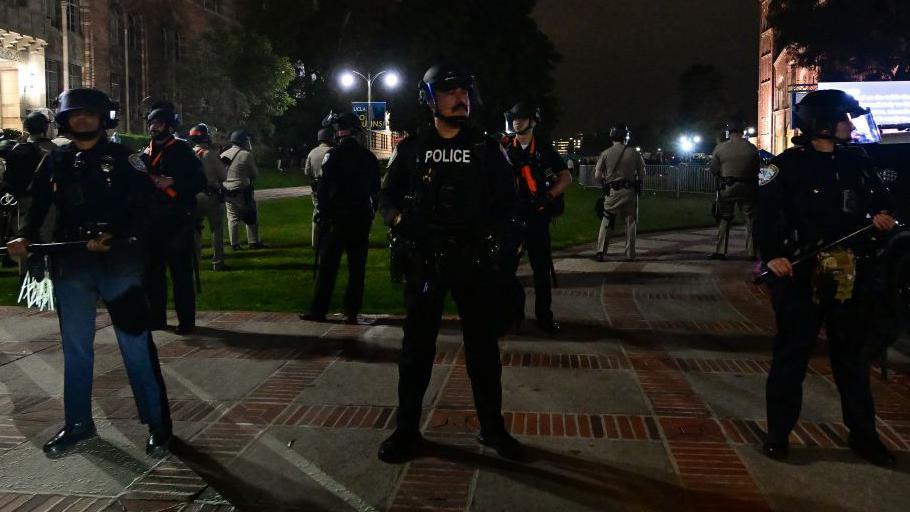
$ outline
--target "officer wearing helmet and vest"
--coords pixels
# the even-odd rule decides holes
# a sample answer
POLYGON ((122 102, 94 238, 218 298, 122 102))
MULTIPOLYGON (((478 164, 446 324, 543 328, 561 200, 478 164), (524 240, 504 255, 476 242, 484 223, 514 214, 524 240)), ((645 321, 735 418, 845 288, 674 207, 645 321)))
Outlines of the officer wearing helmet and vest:
POLYGON ((535 315, 537 323, 544 331, 555 333, 560 329, 551 310, 552 300, 551 292, 553 264, 551 251, 549 226, 551 219, 560 215, 564 209, 563 193, 572 182, 572 177, 565 163, 550 143, 537 137, 534 132, 541 121, 540 110, 527 102, 518 102, 505 114, 506 130, 509 136, 503 141, 515 170, 515 180, 518 185, 518 198, 515 218, 503 248, 507 271, 514 273, 517 269, 523 251, 527 251, 533 274, 535 293, 535 315))
POLYGON ((638 215, 638 200, 645 171, 645 163, 639 152, 628 145, 631 135, 629 128, 622 123, 611 128, 610 135, 613 145, 601 153, 595 167, 595 178, 602 181, 605 191, 604 206, 604 216, 600 226, 595 256, 598 261, 604 261, 608 251, 611 238, 618 218, 624 219, 626 236, 625 257, 626 261, 633 261, 636 256, 637 221, 638 215))
MULTIPOLYGON (((27 140, 15 144, 5 155, 6 168, 2 175, 2 193, 13 196, 0 201, 0 209, 9 204, 17 209, 13 213, 18 219, 18 226, 14 221, 9 227, 15 232, 22 228, 31 200, 31 196, 28 190, 35 173, 42 160, 53 150, 57 147, 47 136, 50 125, 50 119, 43 113, 39 111, 33 111, 26 116, 23 126, 28 135, 27 140)), ((53 224, 53 210, 50 211, 40 237, 44 241, 49 241, 51 236, 50 229, 53 224)), ((7 232, 3 232, 4 238, 7 232)))
POLYGON ((390 160, 380 194, 380 211, 387 224, 409 249, 402 271, 405 275, 405 300, 407 312, 399 366, 397 429, 381 445, 378 457, 393 464, 414 458, 421 443, 420 420, 424 395, 430 380, 445 297, 451 291, 463 325, 465 357, 481 429, 479 441, 496 449, 501 456, 520 460, 524 454, 523 447, 505 431, 501 412, 502 394, 497 322, 503 321, 496 315, 503 302, 496 284, 500 277, 498 244, 514 210, 514 174, 499 141, 484 136, 468 124, 469 117, 480 101, 473 75, 457 64, 444 63, 431 66, 419 84, 419 100, 433 113, 433 125, 401 140, 390 160))
POLYGON ((316 193, 319 212, 317 224, 318 236, 319 265, 312 304, 308 313, 300 315, 303 320, 325 321, 328 311, 342 253, 347 255, 349 275, 343 305, 347 323, 356 324, 358 314, 362 305, 370 230, 375 214, 380 183, 379 163, 375 156, 358 142, 357 137, 360 131, 360 120, 351 112, 329 114, 323 122, 324 127, 332 127, 337 144, 326 152, 321 165, 321 175, 316 193))
POLYGON ((150 429, 145 452, 156 457, 165 455, 171 438, 171 423, 166 392, 155 348, 148 326, 148 302, 142 287, 143 247, 151 219, 148 212, 155 207, 154 188, 139 158, 131 156, 127 147, 107 141, 105 130, 116 127, 116 106, 103 92, 93 89, 71 89, 60 94, 55 121, 73 141, 49 154, 38 170, 32 184, 32 203, 19 238, 7 244, 10 254, 17 258, 26 258, 30 241, 35 240, 52 203, 58 209, 53 239, 60 242, 85 240, 86 236, 93 236, 84 250, 50 257, 61 332, 64 363, 64 426, 43 448, 46 455, 52 458, 63 456, 79 443, 96 435, 92 414, 93 343, 96 330, 96 305, 99 297, 108 309, 141 421, 150 429), (111 243, 134 238, 141 242, 112 249, 111 243))
POLYGON ((179 334, 188 334, 194 329, 196 308, 195 300, 194 271, 198 271, 195 252, 196 197, 205 187, 205 176, 202 171, 202 165, 187 142, 175 137, 175 131, 180 125, 179 117, 172 103, 160 102, 153 105, 147 117, 147 123, 151 139, 142 156, 152 180, 158 190, 155 196, 158 205, 153 218, 149 244, 149 253, 146 285, 151 311, 151 326, 153 330, 164 330, 167 326, 166 312, 167 306, 167 272, 169 271, 173 287, 173 298, 178 321, 175 332, 179 334))
POLYGON ((728 139, 717 146, 713 152, 709 168, 716 178, 717 194, 715 213, 718 223, 718 238, 715 251, 709 258, 714 259, 725 259, 728 247, 730 230, 735 214, 737 204, 745 217, 746 237, 746 253, 750 258, 754 258, 753 229, 758 182, 758 175, 761 163, 757 148, 744 137, 745 123, 738 119, 730 122, 727 127, 728 139))
MULTIPOLYGON (((224 260, 224 221, 226 213, 222 183, 226 178, 226 169, 221 160, 218 153, 210 148, 212 142, 208 127, 205 123, 194 126, 188 133, 188 139, 194 144, 193 151, 201 162, 206 184, 205 189, 196 196, 197 202, 197 214, 200 219, 207 219, 211 235, 213 253, 212 258, 212 267, 214 271, 220 271, 225 269, 224 260)), ((201 233, 197 233, 197 253, 201 247, 201 233)))
POLYGON ((258 208, 255 200, 253 184, 259 173, 252 151, 252 137, 246 130, 240 129, 231 133, 229 137, 231 147, 221 153, 221 160, 227 167, 227 176, 223 183, 228 221, 228 228, 230 244, 233 250, 241 250, 239 235, 239 228, 241 224, 245 224, 248 245, 249 249, 261 249, 267 246, 261 242, 259 235, 258 208))
POLYGON ((876 465, 893 466, 896 461, 879 439, 870 384, 870 365, 862 355, 866 333, 884 286, 876 275, 881 234, 894 228, 896 222, 890 213, 895 205, 864 152, 844 146, 851 141, 852 118, 872 114, 849 95, 836 89, 811 92, 795 107, 795 125, 801 134, 793 140, 796 146, 775 157, 759 177, 758 210, 755 226, 755 240, 761 259, 773 275, 769 283, 771 300, 776 316, 777 331, 766 389, 768 432, 762 451, 769 457, 781 460, 788 457, 788 438, 799 417, 802 403, 802 386, 808 363, 820 326, 825 326, 834 380, 840 394, 844 423, 850 431, 848 445, 862 457, 876 465), (833 243, 850 233, 872 225, 872 236, 856 236, 797 266, 790 260, 833 243))
POLYGON ((316 218, 319 212, 319 207, 317 195, 319 183, 322 173, 322 165, 325 155, 334 144, 334 130, 330 127, 324 127, 319 130, 317 134, 317 139, 318 145, 311 150, 307 155, 304 170, 304 174, 311 177, 311 196, 313 203, 313 218, 311 234, 311 244, 313 248, 318 248, 318 234, 316 218))

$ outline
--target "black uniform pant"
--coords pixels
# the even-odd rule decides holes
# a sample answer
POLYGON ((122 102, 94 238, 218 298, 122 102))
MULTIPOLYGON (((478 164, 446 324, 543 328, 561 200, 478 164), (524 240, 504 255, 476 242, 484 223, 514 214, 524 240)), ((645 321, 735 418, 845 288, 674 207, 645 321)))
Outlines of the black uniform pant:
POLYGON ((419 428, 423 398, 430 380, 436 353, 436 344, 446 295, 450 291, 457 306, 462 325, 467 374, 471 381, 474 400, 481 427, 484 432, 498 432, 504 428, 501 412, 502 403, 501 366, 495 322, 497 297, 494 273, 481 271, 474 267, 461 270, 450 267, 429 277, 418 272, 409 277, 405 295, 407 313, 399 369, 398 395, 399 399, 398 428, 407 431, 416 432, 419 428))
POLYGON ((771 284, 771 297, 776 316, 778 333, 774 340, 773 359, 766 386, 768 437, 772 442, 785 442, 799 417, 802 403, 802 386, 812 350, 821 326, 826 328, 833 376, 840 395, 844 422, 854 436, 861 438, 877 438, 874 405, 870 385, 870 370, 868 361, 862 354, 875 302, 860 290, 855 290, 854 299, 843 302, 830 301, 820 304, 813 304, 811 285, 805 280, 775 279, 771 284))
POLYGON ((542 321, 553 321, 552 304, 552 263, 551 244, 549 228, 550 220, 549 216, 532 214, 524 220, 524 226, 515 226, 511 233, 507 235, 503 250, 508 260, 505 264, 507 272, 515 273, 520 263, 519 247, 523 245, 526 252, 532 269, 535 292, 535 319, 542 321))
POLYGON ((148 247, 149 253, 146 275, 146 288, 150 309, 150 324, 154 327, 166 326, 167 290, 167 273, 169 269, 173 288, 173 297, 179 325, 191 327, 195 325, 195 314, 196 310, 194 280, 195 236, 193 224, 173 226, 171 231, 164 232, 160 231, 152 233, 148 247))
POLYGON ((319 227, 319 265, 314 296, 310 312, 321 316, 328 313, 341 259, 343 253, 347 254, 348 270, 348 282, 343 303, 345 315, 352 316, 358 314, 362 307, 370 229, 372 222, 372 217, 336 222, 319 227))

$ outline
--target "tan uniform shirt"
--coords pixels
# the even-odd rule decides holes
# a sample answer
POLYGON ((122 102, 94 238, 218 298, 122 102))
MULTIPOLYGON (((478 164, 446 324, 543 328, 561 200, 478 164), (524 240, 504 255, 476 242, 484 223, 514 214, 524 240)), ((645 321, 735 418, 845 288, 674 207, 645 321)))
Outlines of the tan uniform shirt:
POLYGON ((317 179, 321 177, 322 171, 322 165, 325 155, 331 148, 331 146, 324 144, 320 144, 309 152, 305 165, 304 172, 307 175, 317 179))
POLYGON ((250 187, 252 180, 258 177, 258 171, 253 154, 249 151, 235 145, 230 148, 221 154, 221 158, 231 162, 228 168, 226 178, 223 183, 225 190, 237 190, 250 187))
POLYGON ((732 136, 731 139, 720 144, 715 148, 710 165, 711 172, 717 177, 752 178, 757 179, 760 167, 760 160, 757 149, 753 144, 741 137, 732 136))
POLYGON ((612 146, 601 153, 595 167, 595 179, 599 179, 608 183, 614 181, 622 179, 633 181, 644 176, 645 168, 645 163, 642 157, 634 148, 628 147, 621 143, 616 142, 612 146))

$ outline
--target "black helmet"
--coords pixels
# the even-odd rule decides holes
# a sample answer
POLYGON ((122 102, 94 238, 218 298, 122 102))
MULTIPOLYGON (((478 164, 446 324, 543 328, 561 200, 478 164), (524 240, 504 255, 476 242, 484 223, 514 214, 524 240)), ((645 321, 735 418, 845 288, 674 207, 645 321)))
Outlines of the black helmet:
POLYGON ((50 122, 47 116, 41 112, 37 111, 33 111, 28 114, 23 122, 23 127, 26 132, 30 134, 42 134, 47 132, 50 122))
POLYGON ((746 127, 745 121, 740 118, 733 118, 727 122, 726 126, 727 138, 732 133, 736 133, 741 135, 745 133, 746 127))
POLYGON ((325 142, 331 144, 334 142, 334 135, 333 130, 327 128, 323 128, 318 131, 317 136, 317 142, 325 142))
POLYGON ((229 140, 232 144, 240 146, 245 146, 251 143, 252 138, 249 132, 244 129, 239 129, 232 132, 229 137, 229 140))
POLYGON ((794 126, 801 131, 804 136, 812 137, 833 138, 838 124, 842 121, 848 121, 852 117, 857 117, 868 115, 870 111, 861 107, 857 100, 842 90, 820 90, 811 92, 804 97, 794 108, 794 126))
POLYGON ((511 122, 514 119, 520 119, 524 118, 533 120, 539 123, 541 120, 540 108, 530 103, 521 101, 515 104, 510 110, 506 111, 504 115, 507 121, 511 122))
POLYGON ((153 104, 146 118, 147 123, 150 123, 154 121, 162 121, 167 125, 176 130, 180 125, 180 115, 176 112, 176 108, 171 102, 165 101, 161 101, 153 104))
POLYGON ((69 132, 68 121, 69 113, 75 110, 88 110, 95 111, 102 120, 101 130, 116 128, 118 121, 117 113, 119 105, 111 100, 105 93, 96 89, 81 88, 65 90, 61 93, 56 101, 57 109, 54 120, 60 129, 65 132, 69 132))
POLYGON ((611 141, 617 142, 621 142, 627 145, 631 137, 631 132, 628 125, 620 123, 613 126, 610 131, 609 136, 611 141))
MULTIPOLYGON (((443 117, 436 113, 436 95, 438 91, 445 91, 460 88, 468 91, 472 108, 483 104, 480 96, 477 82, 474 76, 462 66, 456 63, 445 62, 434 65, 427 70, 419 84, 419 101, 432 109, 437 117, 443 117)), ((468 116, 452 116, 454 121, 465 121, 468 116)))
POLYGON ((188 134, 188 139, 193 142, 199 144, 206 144, 211 143, 211 138, 208 126, 204 123, 200 123, 191 128, 188 134))
POLYGON ((356 115, 351 112, 341 112, 339 113, 331 112, 322 120, 322 126, 326 128, 332 128, 337 136, 347 136, 352 132, 360 130, 361 126, 361 121, 356 115))

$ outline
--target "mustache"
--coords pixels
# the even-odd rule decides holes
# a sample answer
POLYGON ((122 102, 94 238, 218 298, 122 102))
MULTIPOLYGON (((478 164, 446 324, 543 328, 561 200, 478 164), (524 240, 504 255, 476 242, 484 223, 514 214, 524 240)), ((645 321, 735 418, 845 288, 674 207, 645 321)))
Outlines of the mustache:
POLYGON ((462 102, 457 104, 452 107, 452 111, 454 111, 461 110, 466 111, 468 110, 468 106, 467 104, 462 102))

